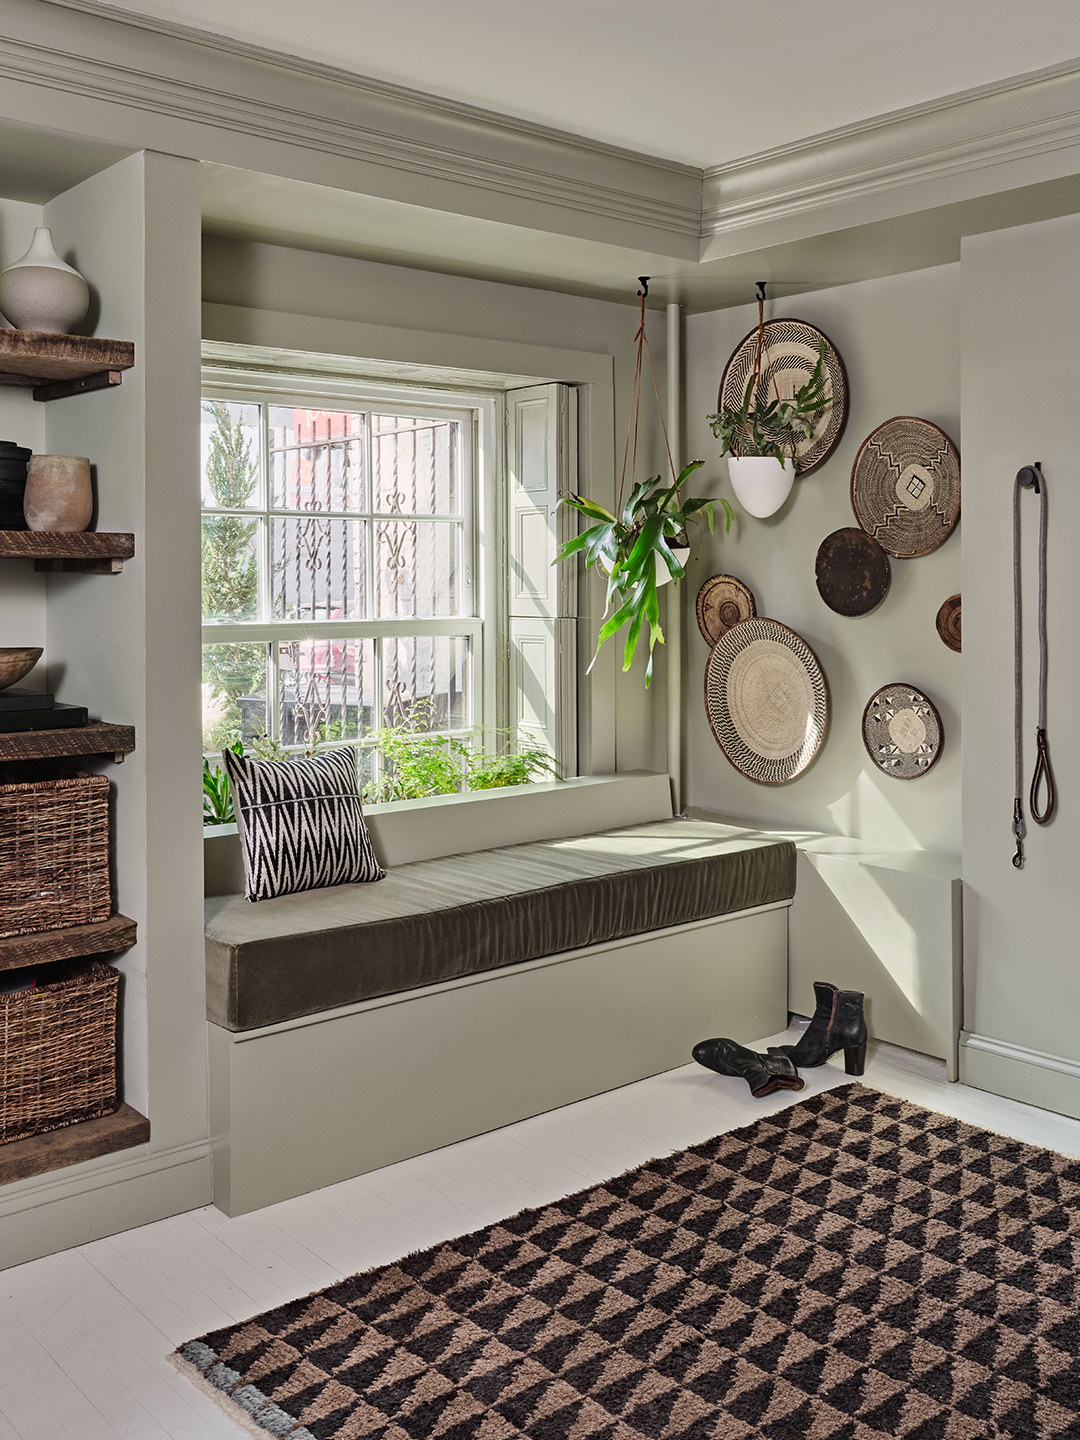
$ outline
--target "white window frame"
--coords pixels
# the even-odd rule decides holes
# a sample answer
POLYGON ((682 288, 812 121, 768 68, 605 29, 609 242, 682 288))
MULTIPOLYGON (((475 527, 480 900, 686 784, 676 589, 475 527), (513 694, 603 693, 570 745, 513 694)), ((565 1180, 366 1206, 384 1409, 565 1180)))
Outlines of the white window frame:
MULTIPOLYGON (((266 415, 269 405, 383 412, 406 416, 453 419, 460 422, 463 499, 463 571, 458 616, 441 618, 277 621, 266 618, 270 599, 262 593, 269 570, 265 552, 260 565, 260 620, 237 622, 207 622, 201 626, 202 644, 271 642, 267 689, 268 732, 278 734, 278 682, 275 640, 461 635, 471 640, 472 711, 464 731, 506 727, 508 706, 505 457, 502 441, 506 403, 502 392, 388 383, 290 371, 245 370, 208 364, 203 366, 203 398, 264 406, 260 450, 261 481, 267 501, 266 509, 222 513, 270 514, 266 415)), ((376 672, 378 729, 382 727, 382 648, 376 672)), ((371 736, 326 744, 349 743, 359 751, 372 747, 377 729, 371 736)), ((269 545, 269 526, 263 526, 263 546, 269 545)), ((370 459, 370 434, 365 441, 370 459)))

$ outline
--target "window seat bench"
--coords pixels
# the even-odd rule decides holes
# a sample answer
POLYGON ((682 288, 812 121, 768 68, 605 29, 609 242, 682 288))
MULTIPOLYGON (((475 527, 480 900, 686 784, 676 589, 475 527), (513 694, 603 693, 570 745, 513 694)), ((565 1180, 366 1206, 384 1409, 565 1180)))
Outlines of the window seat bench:
POLYGON ((235 1215, 687 1062, 692 1044, 707 1034, 731 1033, 748 1039, 786 1026, 787 912, 795 889, 796 851, 791 841, 711 821, 672 818, 666 776, 636 776, 633 795, 613 776, 589 789, 586 781, 545 815, 542 797, 520 812, 544 837, 523 841, 490 796, 485 807, 437 808, 381 826, 377 806, 369 815, 373 844, 389 871, 382 882, 308 892, 251 905, 237 894, 207 896, 206 944, 215 1204, 235 1215), (433 855, 432 824, 458 852, 433 855), (484 830, 516 843, 476 848, 484 830), (422 858, 409 861, 409 825, 422 858))

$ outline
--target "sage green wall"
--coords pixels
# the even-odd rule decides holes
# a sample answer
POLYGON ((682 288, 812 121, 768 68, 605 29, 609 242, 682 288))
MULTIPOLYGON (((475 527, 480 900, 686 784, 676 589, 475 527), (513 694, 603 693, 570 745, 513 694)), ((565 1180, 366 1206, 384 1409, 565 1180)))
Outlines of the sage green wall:
MULTIPOLYGON (((850 505, 850 470, 859 444, 874 427, 894 415, 913 414, 935 422, 959 443, 960 377, 959 334, 960 266, 952 265, 769 301, 766 314, 796 316, 819 326, 838 348, 847 368, 852 403, 842 440, 825 465, 797 484, 777 516, 756 520, 740 510, 730 536, 704 537, 688 569, 686 694, 690 804, 757 821, 775 821, 860 838, 876 843, 958 853, 960 846, 960 659, 936 636, 935 615, 942 600, 961 589, 959 533, 932 554, 915 560, 893 560, 890 591, 876 613, 856 619, 842 618, 823 604, 815 585, 815 556, 821 541, 834 530, 855 524, 850 505), (701 687, 708 650, 693 618, 693 601, 703 580, 721 571, 741 578, 756 595, 758 613, 782 621, 803 636, 820 661, 829 685, 831 717, 826 743, 809 770, 780 787, 757 785, 734 770, 714 741, 705 718, 701 687), (862 710, 874 690, 895 679, 909 682, 927 693, 941 714, 945 737, 943 755, 929 775, 911 783, 890 779, 872 765, 861 743, 862 710)), ((731 351, 757 321, 756 304, 688 318, 686 325, 686 454, 706 458, 701 484, 705 492, 734 498, 705 415, 715 410, 720 376, 731 351)))
MULTIPOLYGON (((432 333, 489 343, 502 359, 483 362, 484 345, 470 345, 468 363, 529 375, 529 346, 612 358, 615 389, 614 433, 607 433, 602 463, 594 460, 585 482, 591 495, 608 504, 614 492, 612 456, 621 464, 633 376, 633 343, 637 316, 632 306, 367 262, 323 253, 205 235, 203 246, 203 298, 207 304, 205 338, 233 338, 214 331, 214 305, 241 307, 252 314, 274 312, 382 327, 396 336, 396 358, 424 361, 424 345, 432 333), (415 351, 410 353, 409 334, 415 336, 415 351)), ((584 677, 595 633, 583 634, 579 684, 595 686, 614 739, 607 759, 598 759, 595 770, 666 769, 665 664, 661 655, 651 690, 644 690, 642 657, 627 676, 618 669, 613 645, 589 678, 584 677)), ((656 404, 646 377, 639 445, 639 476, 659 468, 661 443, 656 404)), ((648 325, 661 396, 665 385, 664 313, 650 311, 648 325)), ((541 378, 577 380, 577 373, 542 374, 541 378)), ((637 282, 628 278, 628 295, 633 298, 637 282)))
MULTIPOLYGON (((1076 434, 1075 336, 1080 309, 1076 280, 1080 217, 1068 217, 965 240, 963 251, 963 405, 967 479, 964 712, 969 716, 964 758, 965 1024, 969 1033, 961 1051, 963 1079, 1074 1115, 1080 1114, 1080 971, 1076 963, 1076 863, 1080 839, 1080 757, 1074 745, 1077 674, 1076 617, 1080 610, 1080 570, 1075 559, 1080 510, 1076 434), (1048 735, 1059 796, 1058 813, 1046 829, 1029 823, 1025 868, 1014 869, 1010 828, 1013 799, 1012 498, 1016 471, 1038 459, 1048 480, 1048 735)), ((1037 711, 1036 585, 1039 501, 1029 491, 1023 494, 1025 609, 1024 786, 1031 784, 1037 711)))

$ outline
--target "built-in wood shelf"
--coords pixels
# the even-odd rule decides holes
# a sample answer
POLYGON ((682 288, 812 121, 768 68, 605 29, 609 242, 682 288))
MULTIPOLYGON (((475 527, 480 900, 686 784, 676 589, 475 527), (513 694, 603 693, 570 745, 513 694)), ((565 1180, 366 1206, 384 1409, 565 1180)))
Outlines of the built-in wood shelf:
POLYGON ((83 1122, 43 1134, 0 1145, 0 1185, 27 1178, 146 1143, 150 1137, 150 1121, 126 1103, 112 1115, 83 1122))
POLYGON ((134 946, 137 936, 137 922, 119 914, 114 914, 106 920, 90 924, 36 932, 30 934, 0 937, 0 972, 86 956, 120 952, 134 946))
POLYGON ((123 560, 132 558, 135 552, 135 535, 130 533, 25 531, 0 529, 0 558, 26 558, 35 560, 35 569, 47 571, 71 571, 83 573, 119 573, 123 568, 123 560))
POLYGON ((97 720, 78 728, 0 733, 0 762, 86 756, 111 755, 118 763, 136 748, 134 727, 97 720))
POLYGON ((135 359, 133 342, 54 334, 24 330, 0 330, 0 385, 32 388, 34 400, 45 401, 120 385, 123 371, 133 367, 135 359))

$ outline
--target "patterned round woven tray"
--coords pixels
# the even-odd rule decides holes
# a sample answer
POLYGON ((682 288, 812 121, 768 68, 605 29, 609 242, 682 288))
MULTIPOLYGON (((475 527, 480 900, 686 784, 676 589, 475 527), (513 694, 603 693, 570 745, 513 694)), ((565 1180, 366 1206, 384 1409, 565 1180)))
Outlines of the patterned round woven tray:
POLYGON ((720 637, 710 655, 705 674, 705 706, 714 737, 732 765, 748 778, 764 784, 782 784, 794 778, 810 764, 824 740, 828 721, 828 694, 824 675, 815 656, 803 639, 782 623, 761 616, 743 621, 720 637))
MULTIPOLYGON (((806 475, 821 465, 837 445, 842 435, 848 412, 848 385, 843 361, 833 344, 819 329, 801 320, 786 318, 766 322, 764 327, 767 361, 763 360, 757 395, 763 403, 776 397, 788 398, 811 377, 824 345, 824 367, 827 378, 826 396, 833 400, 816 413, 811 437, 796 444, 796 470, 799 475, 806 475)), ((717 409, 740 409, 755 361, 758 339, 757 326, 735 347, 721 378, 717 409)))
POLYGON ((903 682, 894 682, 883 687, 872 696, 864 711, 862 728, 865 748, 877 767, 895 778, 909 780, 924 776, 935 764, 941 752, 943 735, 940 718, 934 706, 923 693, 903 682))
POLYGON ((960 512, 960 455, 951 440, 938 426, 917 417, 901 416, 890 419, 873 431, 861 444, 851 472, 851 505, 859 525, 890 554, 898 558, 915 558, 929 553, 944 543, 956 525, 960 512))
POLYGON ((717 574, 703 584, 698 594, 696 605, 697 622, 702 635, 710 646, 736 624, 756 615, 755 598, 747 586, 733 576, 717 574))

